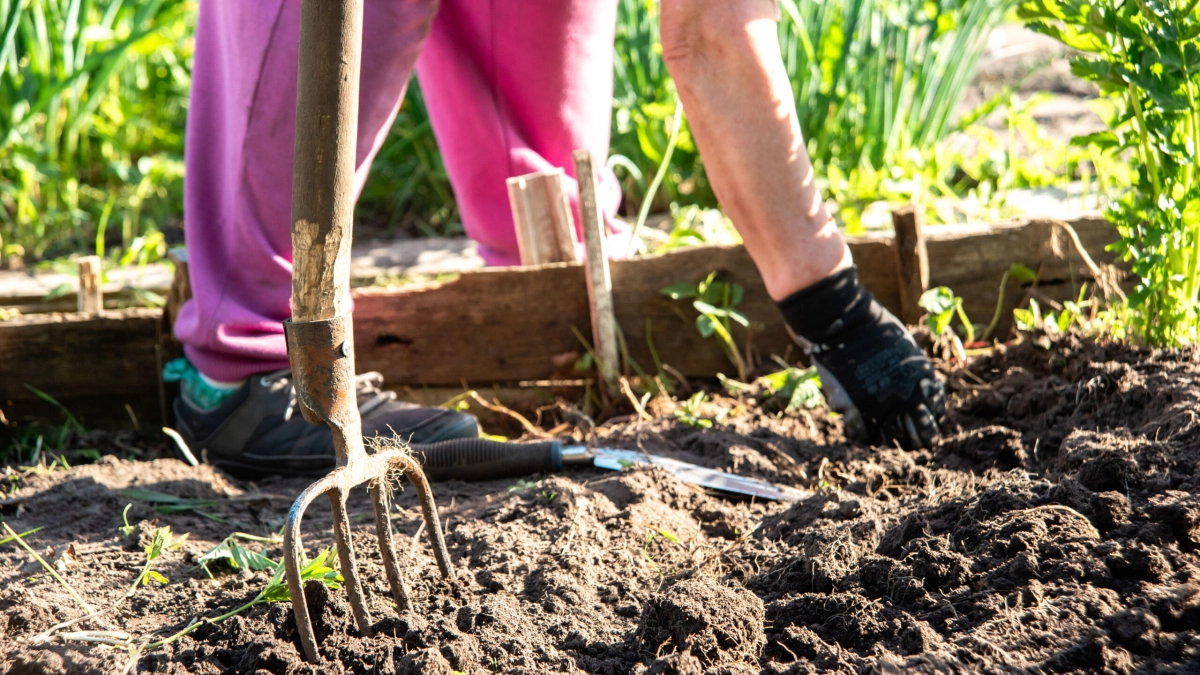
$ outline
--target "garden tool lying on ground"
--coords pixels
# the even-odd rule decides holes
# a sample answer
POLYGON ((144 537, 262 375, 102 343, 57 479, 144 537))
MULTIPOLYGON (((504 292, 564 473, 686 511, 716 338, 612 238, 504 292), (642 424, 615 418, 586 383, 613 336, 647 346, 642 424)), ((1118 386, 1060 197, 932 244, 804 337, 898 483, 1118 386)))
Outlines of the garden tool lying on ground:
POLYGON ((652 465, 661 467, 685 482, 719 492, 779 501, 796 501, 809 497, 810 493, 786 486, 778 485, 639 451, 607 448, 591 448, 581 445, 564 445, 558 441, 526 443, 505 443, 479 439, 455 439, 432 444, 412 446, 413 455, 420 461, 427 476, 433 480, 485 480, 526 476, 536 473, 549 473, 573 466, 590 466, 617 471, 635 465, 652 465))
POLYGON ((389 518, 389 474, 402 473, 416 488, 435 558, 443 578, 454 578, 430 487, 418 463, 405 449, 389 449, 366 455, 357 404, 349 289, 351 226, 352 222, 363 0, 306 0, 302 3, 292 215, 293 267, 292 319, 284 324, 298 405, 306 421, 330 425, 336 452, 336 469, 304 490, 290 509, 284 535, 284 564, 300 639, 309 662, 320 662, 301 577, 302 555, 300 522, 308 505, 322 493, 329 498, 333 512, 333 530, 342 573, 358 631, 369 636, 372 624, 360 579, 345 508, 346 497, 353 486, 367 482, 373 506, 382 560, 397 607, 412 608, 393 546, 389 518))

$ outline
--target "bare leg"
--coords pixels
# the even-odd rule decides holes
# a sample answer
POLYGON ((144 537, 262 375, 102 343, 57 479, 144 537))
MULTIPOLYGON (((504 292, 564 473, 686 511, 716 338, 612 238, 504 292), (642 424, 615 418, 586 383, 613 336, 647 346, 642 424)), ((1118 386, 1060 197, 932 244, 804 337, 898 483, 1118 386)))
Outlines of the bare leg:
POLYGON ((677 86, 690 126, 723 209, 737 227, 773 298, 778 301, 852 264, 850 253, 825 207, 814 180, 814 173, 801 136, 792 92, 778 48, 775 0, 662 0, 661 29, 664 57, 677 86))
POLYGON ((823 389, 832 408, 845 414, 847 432, 870 442, 907 448, 932 447, 944 416, 944 392, 931 364, 906 331, 903 324, 879 305, 858 281, 847 246, 824 207, 799 128, 793 97, 778 45, 775 0, 661 0, 661 30, 664 58, 675 82, 717 197, 738 229, 763 278, 767 291, 778 303, 785 320, 819 369, 823 389))

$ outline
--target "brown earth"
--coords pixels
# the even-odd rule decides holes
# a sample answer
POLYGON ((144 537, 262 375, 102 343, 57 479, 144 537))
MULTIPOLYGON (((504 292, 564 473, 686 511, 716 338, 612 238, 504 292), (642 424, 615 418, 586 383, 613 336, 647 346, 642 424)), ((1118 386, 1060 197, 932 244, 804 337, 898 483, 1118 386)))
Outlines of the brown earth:
MULTIPOLYGON (((654 422, 618 422, 599 428, 595 441, 654 452, 814 490, 813 497, 792 505, 731 500, 699 492, 660 470, 579 471, 531 482, 441 483, 435 488, 459 582, 441 581, 424 539, 412 544, 420 522, 412 490, 399 494, 393 520, 417 611, 395 613, 369 530, 365 495, 352 502, 356 540, 376 621, 374 638, 357 636, 341 592, 309 594, 326 664, 316 667, 302 662, 288 604, 264 605, 137 657, 133 664, 127 650, 71 640, 32 645, 32 636, 83 613, 60 586, 11 544, 0 547, 0 672, 22 673, 159 672, 633 673, 985 672, 1180 672, 1200 670, 1200 510, 1197 354, 1141 351, 1066 338, 1043 348, 1031 342, 1009 347, 948 375, 953 390, 952 427, 936 450, 912 453, 845 444, 838 423, 820 412, 772 415, 752 403, 716 396, 705 413, 726 415, 710 430, 695 429, 665 415, 654 422)), ((123 595, 145 560, 137 543, 119 534, 124 487, 135 486, 192 498, 237 496, 207 511, 224 523, 190 512, 162 514, 135 500, 129 514, 143 540, 156 524, 192 536, 154 565, 171 583, 139 587, 102 626, 73 626, 67 631, 117 629, 139 638, 164 635, 247 602, 267 581, 267 573, 220 572, 214 582, 193 567, 198 556, 234 530, 264 535, 279 529, 287 507, 304 481, 275 479, 250 485, 170 459, 136 462, 106 457, 99 463, 57 471, 9 472, 14 492, 4 503, 3 518, 16 530, 45 527, 26 539, 48 558, 74 544, 62 575, 93 606, 110 606, 123 595)), ((330 542, 328 513, 314 507, 305 522, 310 552, 330 542)), ((264 554, 278 558, 280 546, 265 545, 264 554)))

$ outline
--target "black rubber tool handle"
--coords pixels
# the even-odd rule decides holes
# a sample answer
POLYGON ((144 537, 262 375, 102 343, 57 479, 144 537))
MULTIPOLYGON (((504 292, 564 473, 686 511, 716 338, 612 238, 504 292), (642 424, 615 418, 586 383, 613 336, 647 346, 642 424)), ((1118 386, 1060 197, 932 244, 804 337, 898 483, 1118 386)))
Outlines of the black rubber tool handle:
POLYGON ((431 444, 412 444, 412 451, 429 479, 435 481, 452 480, 477 481, 526 476, 536 473, 546 473, 562 469, 561 444, 557 441, 529 443, 514 443, 498 442, 480 438, 454 439, 431 444))

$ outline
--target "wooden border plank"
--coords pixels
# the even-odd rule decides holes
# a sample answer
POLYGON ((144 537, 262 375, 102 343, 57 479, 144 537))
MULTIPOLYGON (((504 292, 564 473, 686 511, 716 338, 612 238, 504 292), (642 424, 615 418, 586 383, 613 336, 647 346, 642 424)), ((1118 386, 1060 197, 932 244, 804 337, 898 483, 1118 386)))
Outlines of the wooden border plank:
POLYGON ((75 414, 91 421, 89 412, 93 407, 110 408, 112 418, 128 419, 123 407, 127 403, 134 407, 142 423, 152 425, 159 418, 157 368, 155 350, 158 339, 162 310, 140 308, 105 312, 99 315, 51 314, 31 315, 0 323, 0 405, 9 417, 15 419, 28 415, 38 415, 58 421, 62 415, 30 391, 28 385, 50 394, 75 414))
MULTIPOLYGON (((559 263, 530 268, 494 268, 464 273, 448 282, 391 290, 367 288, 355 290, 355 332, 359 369, 382 371, 390 387, 475 386, 531 380, 579 378, 570 368, 583 349, 571 327, 588 336, 591 326, 584 267, 578 263, 559 263)), ((160 342, 160 310, 132 309, 87 318, 72 314, 32 315, 0 323, 0 406, 10 418, 28 408, 53 413, 24 387, 27 382, 69 405, 89 400, 113 409, 115 418, 124 418, 124 402, 148 401, 148 410, 137 409, 143 423, 158 417, 155 348, 160 342)), ((695 283, 714 271, 747 289, 741 309, 751 321, 749 335, 753 350, 761 356, 786 353, 791 342, 749 256, 742 247, 701 247, 610 264, 616 319, 625 336, 631 357, 647 370, 654 369, 648 343, 652 339, 661 359, 691 377, 735 372, 715 341, 702 339, 695 328, 695 313, 687 303, 672 301, 658 291, 680 281, 695 283)), ((1089 276, 1083 263, 1066 241, 1057 241, 1050 220, 982 227, 926 228, 932 286, 948 286, 964 299, 965 309, 976 322, 986 323, 994 313, 1001 276, 1013 262, 1041 270, 1039 289, 1057 299, 1073 298, 1089 276)), ((864 285, 894 312, 899 309, 896 256, 890 235, 853 239, 850 244, 864 285)), ((1071 224, 1098 264, 1113 263, 1114 255, 1103 249, 1116 235, 1101 218, 1074 220, 1071 224)), ((1020 298, 1020 289, 1015 287, 1004 305, 1007 310, 1020 298)), ((734 336, 744 346, 747 331, 737 325, 734 336)))

